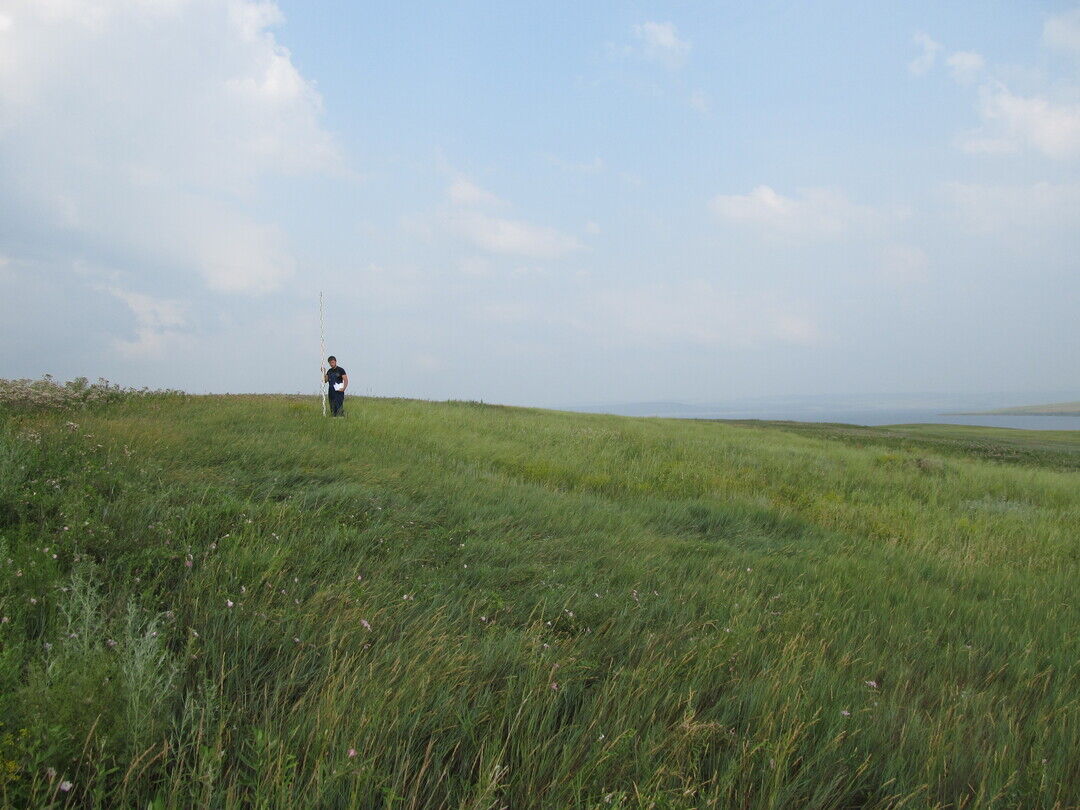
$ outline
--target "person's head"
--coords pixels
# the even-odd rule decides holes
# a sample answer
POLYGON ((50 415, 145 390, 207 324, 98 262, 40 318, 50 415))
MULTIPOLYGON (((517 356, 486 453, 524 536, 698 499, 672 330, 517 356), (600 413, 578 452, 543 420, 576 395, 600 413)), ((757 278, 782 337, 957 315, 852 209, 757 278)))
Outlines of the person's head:
POLYGON ((337 363, 337 360, 335 356, 329 356, 328 358, 328 362, 331 368, 336 367, 337 363))

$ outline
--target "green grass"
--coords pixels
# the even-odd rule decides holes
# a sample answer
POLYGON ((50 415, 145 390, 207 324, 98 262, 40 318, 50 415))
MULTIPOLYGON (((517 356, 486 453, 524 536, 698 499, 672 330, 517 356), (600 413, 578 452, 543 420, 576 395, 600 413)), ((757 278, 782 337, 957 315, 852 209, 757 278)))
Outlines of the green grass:
POLYGON ((0 417, 0 776, 0 799, 12 806, 254 807, 1080 808, 1080 443, 1075 435, 942 427, 769 426, 622 418, 454 403, 351 399, 348 420, 321 420, 317 402, 283 397, 151 397, 67 416, 23 413, 0 417))
POLYGON ((1025 430, 957 425, 913 424, 882 427, 869 427, 841 424, 784 422, 761 422, 745 420, 733 424, 783 430, 799 434, 837 440, 859 447, 872 446, 913 451, 924 449, 957 458, 978 458, 1009 463, 1018 463, 1048 469, 1080 471, 1080 431, 1025 430))

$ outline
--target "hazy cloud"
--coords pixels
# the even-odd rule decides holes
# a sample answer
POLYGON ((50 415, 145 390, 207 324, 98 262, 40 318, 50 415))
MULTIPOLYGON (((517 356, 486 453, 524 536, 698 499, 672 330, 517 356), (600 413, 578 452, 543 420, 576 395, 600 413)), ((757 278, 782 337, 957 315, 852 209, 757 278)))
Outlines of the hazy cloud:
POLYGON ((1070 241, 1076 242, 1079 237, 1075 224, 1080 221, 1080 184, 1039 182, 1025 185, 995 185, 952 182, 944 185, 944 195, 960 227, 981 236, 1007 240, 1017 235, 1056 232, 1068 235, 1070 241))
POLYGON ((908 69, 911 74, 921 76, 929 72, 936 60, 938 52, 942 49, 941 45, 924 32, 915 33, 912 42, 920 48, 920 54, 908 63, 908 69))
POLYGON ((523 221, 498 217, 474 210, 452 211, 446 218, 451 231, 475 247, 490 253, 531 258, 559 258, 580 248, 581 244, 576 238, 549 227, 536 225, 523 221))
POLYGON ((167 342, 181 334, 180 329, 186 325, 185 306, 177 301, 158 298, 113 286, 104 288, 107 292, 125 303, 135 318, 135 338, 130 340, 117 340, 115 344, 122 354, 129 358, 143 358, 160 356, 167 342))
POLYGON ((679 37, 676 26, 670 22, 659 22, 649 21, 633 26, 633 36, 638 40, 642 55, 648 60, 661 64, 670 69, 676 69, 684 65, 691 49, 690 42, 679 37))
POLYGON ((779 235, 817 240, 835 240, 849 235, 864 234, 880 227, 889 219, 887 215, 871 207, 853 203, 842 192, 830 189, 802 189, 797 197, 788 197, 780 194, 767 185, 762 185, 743 195, 718 195, 711 200, 710 207, 716 217, 725 223, 756 228, 779 235))
POLYGON ((980 54, 970 51, 960 51, 952 54, 947 58, 946 63, 950 69, 954 80, 962 84, 969 84, 976 80, 979 74, 985 65, 985 60, 980 54))
MULTIPOLYGON (((1080 156, 1080 86, 1072 76, 1051 82, 1038 71, 1027 71, 1027 92, 1014 92, 1002 79, 991 76, 979 85, 977 109, 982 125, 977 129, 957 139, 960 147, 969 153, 998 154, 1032 150, 1055 160, 1067 160, 1080 156), (1045 85, 1040 93, 1038 85, 1045 85)), ((1044 23, 1043 42, 1045 46, 1080 52, 1080 9, 1048 18, 1044 23)), ((973 84, 986 67, 984 58, 973 50, 952 53, 946 60, 954 79, 963 84, 973 84)), ((1015 76, 1018 70, 1014 68, 1010 73, 1015 76)))
POLYGON ((1001 82, 990 82, 980 89, 979 113, 984 122, 983 128, 962 141, 963 148, 972 152, 999 153, 1031 148, 1051 158, 1063 160, 1080 156, 1080 104, 1054 101, 1040 95, 1024 96, 1014 94, 1001 82))
POLYGON ((112 0, 89 3, 31 0, 7 0, 4 13, 8 23, 0 48, 0 145, 7 159, 0 163, 0 205, 23 213, 32 227, 50 227, 71 235, 81 254, 102 245, 129 266, 185 276, 194 270, 212 290, 249 293, 273 290, 294 271, 295 263, 282 230, 256 213, 256 182, 263 176, 331 170, 341 165, 337 145, 319 123, 322 99, 269 29, 283 20, 275 3, 246 0, 162 0, 140 3, 112 0))
POLYGON ((587 174, 597 174, 603 171, 605 167, 605 163, 603 159, 598 156, 589 161, 579 162, 569 161, 550 154, 545 156, 549 163, 559 168, 576 173, 587 174))
POLYGON ((899 286, 905 286, 926 281, 929 262, 926 252, 917 246, 905 244, 890 244, 881 249, 877 271, 878 276, 886 281, 899 286))
POLYGON ((745 347, 767 343, 798 344, 805 345, 820 342, 822 335, 813 318, 801 307, 769 294, 749 295, 737 293, 703 280, 691 280, 677 283, 660 283, 631 288, 603 291, 590 307, 589 322, 607 333, 650 343, 687 343, 705 346, 736 346, 745 347))
MULTIPOLYGON (((580 248, 581 244, 576 238, 549 227, 493 215, 481 209, 502 203, 497 196, 481 188, 467 178, 458 177, 446 191, 452 207, 444 214, 444 220, 450 232, 475 247, 492 254, 530 258, 548 259, 561 257, 580 248)), ((462 268, 467 274, 478 274, 475 260, 470 260, 462 268)))
POLYGON ((466 206, 479 205, 493 205, 498 204, 502 201, 493 193, 482 188, 466 178, 461 177, 455 180, 447 190, 448 197, 453 204, 466 206))
POLYGON ((1080 54, 1080 8, 1049 17, 1044 23, 1043 34, 1043 42, 1046 46, 1080 54))

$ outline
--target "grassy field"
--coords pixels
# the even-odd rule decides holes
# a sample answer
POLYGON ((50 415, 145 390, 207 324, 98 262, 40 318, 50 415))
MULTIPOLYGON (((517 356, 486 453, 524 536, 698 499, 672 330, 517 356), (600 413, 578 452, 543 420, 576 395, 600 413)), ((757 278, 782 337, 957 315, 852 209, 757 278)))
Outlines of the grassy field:
POLYGON ((1077 435, 934 426, 891 429, 649 420, 451 403, 352 399, 346 420, 323 420, 313 399, 171 395, 57 413, 0 410, 0 799, 9 806, 412 808, 1080 808, 1080 442, 1077 435))

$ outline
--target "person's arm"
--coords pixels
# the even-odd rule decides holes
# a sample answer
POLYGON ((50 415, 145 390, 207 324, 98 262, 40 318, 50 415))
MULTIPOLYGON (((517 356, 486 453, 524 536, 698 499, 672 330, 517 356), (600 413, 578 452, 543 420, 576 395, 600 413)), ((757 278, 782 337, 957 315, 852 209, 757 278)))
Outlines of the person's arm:
POLYGON ((344 388, 342 389, 343 393, 348 387, 349 381, 348 376, 349 375, 346 374, 342 375, 342 383, 344 384, 344 388))

